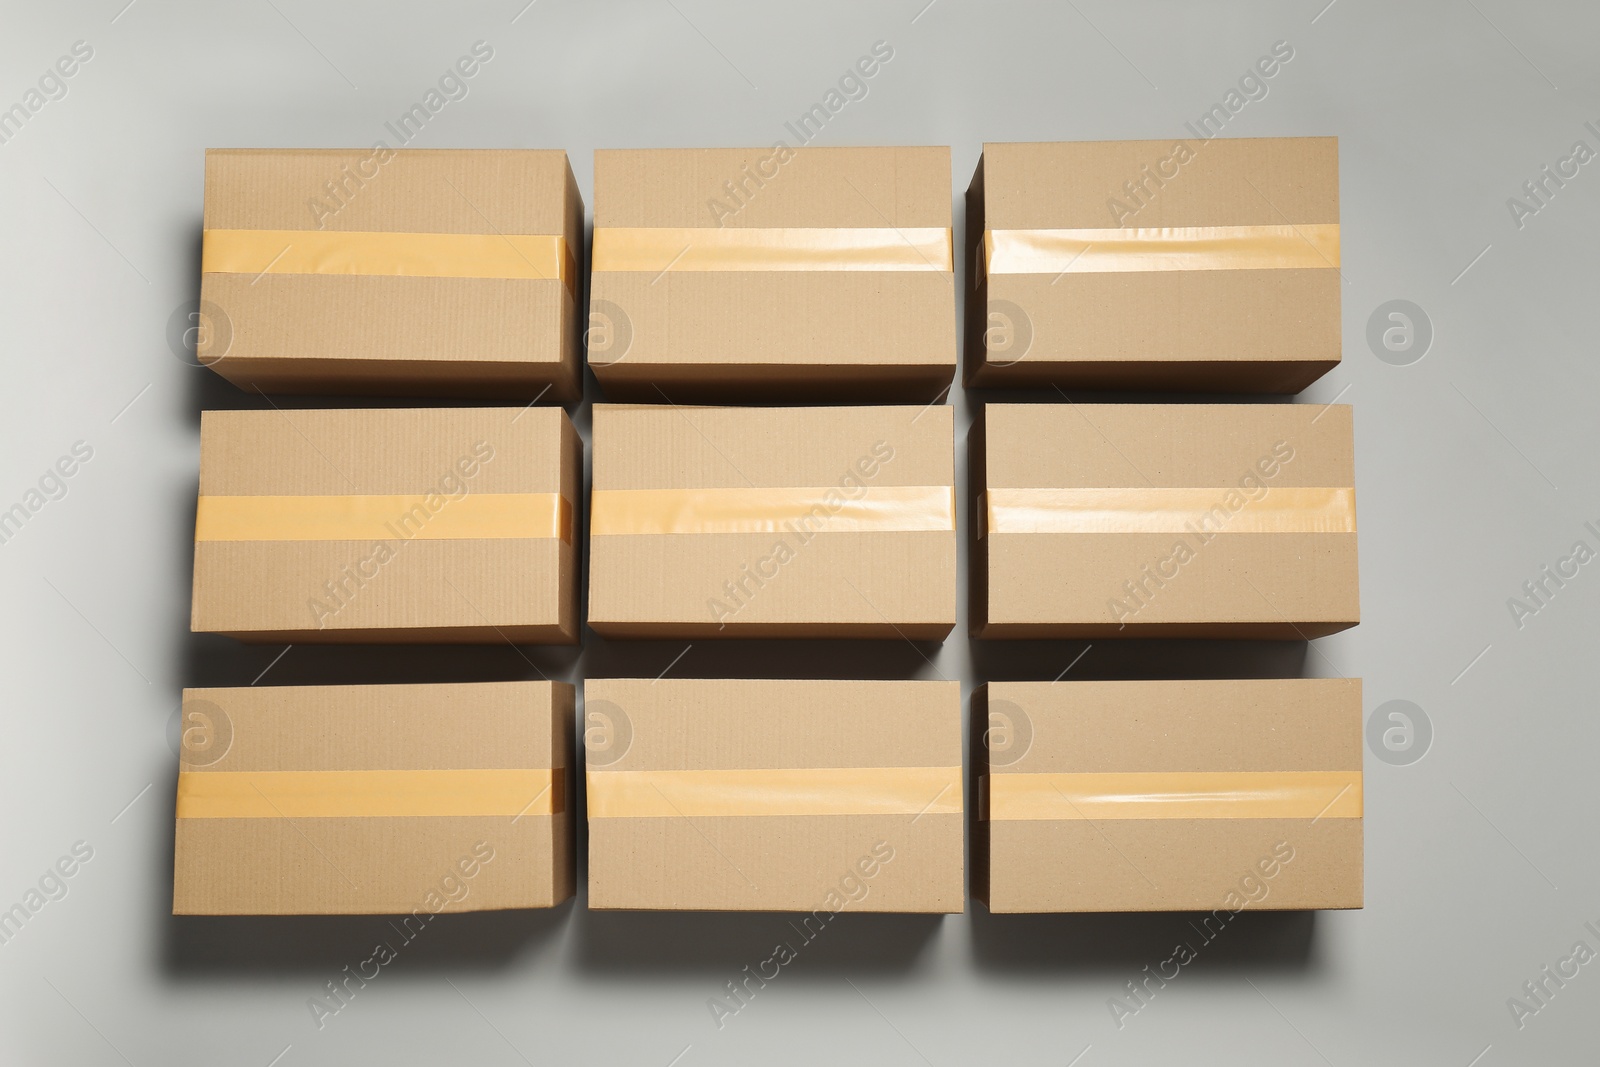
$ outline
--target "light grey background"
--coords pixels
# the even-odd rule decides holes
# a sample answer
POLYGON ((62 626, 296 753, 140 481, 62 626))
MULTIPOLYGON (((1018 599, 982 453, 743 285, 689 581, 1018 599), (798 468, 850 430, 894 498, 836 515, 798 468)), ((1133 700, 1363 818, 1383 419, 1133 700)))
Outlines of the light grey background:
MULTIPOLYGON (((0 745, 0 908, 15 902, 78 840, 95 855, 0 953, 0 1061, 104 1064, 589 1063, 1026 1063, 1512 1064, 1593 1062, 1600 964, 1586 966, 1519 1030, 1506 1001, 1581 940, 1600 951, 1600 866, 1595 859, 1595 643, 1600 564, 1587 566, 1519 629, 1506 601, 1597 524, 1594 238, 1600 162, 1588 164, 1519 229, 1506 201, 1581 139, 1600 149, 1595 7, 1489 0, 1425 3, 979 3, 963 0, 748 5, 725 0, 450 4, 101 1, 4 6, 0 104, 9 105, 79 39, 94 56, 0 151, 0 303, 6 379, 0 422, 0 506, 10 506, 80 439, 94 456, 0 553, 5 705, 0 745), (1189 932, 1185 916, 916 919, 845 915, 720 1032, 705 1002, 788 933, 783 916, 596 916, 570 904, 553 912, 440 919, 319 1032, 305 1001, 387 933, 383 920, 175 922, 169 911, 174 756, 166 736, 181 685, 535 677, 514 648, 403 653, 243 647, 186 633, 199 409, 252 400, 169 352, 168 319, 196 298, 204 147, 368 145, 480 38, 495 57, 414 143, 426 147, 565 147, 588 200, 593 147, 769 144, 880 39, 895 55, 817 143, 953 145, 955 187, 964 189, 983 141, 1178 137, 1280 39, 1295 56, 1227 126, 1229 136, 1338 134, 1342 148, 1345 363, 1300 399, 1356 405, 1364 624, 1311 646, 1039 644, 975 650, 960 631, 937 650, 894 644, 785 649, 694 645, 672 672, 1030 679, 1096 677, 1329 673, 1365 677, 1368 711, 1393 698, 1415 701, 1434 724, 1432 751, 1409 767, 1368 759, 1366 911, 1311 916, 1247 914, 1119 1030, 1106 1001, 1189 932), (1368 350, 1368 316, 1394 298, 1416 302, 1435 330, 1425 359, 1394 367, 1368 350)), ((657 674, 683 647, 590 643, 583 655, 526 650, 554 674, 657 674)))

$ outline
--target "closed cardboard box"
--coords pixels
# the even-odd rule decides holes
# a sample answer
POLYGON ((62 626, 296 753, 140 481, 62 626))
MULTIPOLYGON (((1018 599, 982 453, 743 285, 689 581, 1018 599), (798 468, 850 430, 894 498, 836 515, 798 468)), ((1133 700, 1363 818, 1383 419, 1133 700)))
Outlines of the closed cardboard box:
POLYGON ((574 688, 566 683, 510 682, 477 684, 248 687, 184 690, 177 797, 173 913, 197 915, 386 914, 407 916, 395 932, 406 941, 438 913, 554 906, 574 892, 573 844, 567 769, 572 740, 574 688))
POLYGON ((584 731, 589 829, 589 907, 599 909, 769 910, 808 912, 807 924, 826 922, 840 912, 961 912, 964 906, 962 754, 959 686, 952 682, 909 681, 665 680, 589 679, 584 684, 584 731))
POLYGON ((1359 909, 1363 902, 1362 683, 1352 679, 989 683, 974 696, 979 811, 974 843, 974 892, 995 912, 1214 911, 1202 924, 1206 940, 1242 909, 1359 909))
POLYGON ((949 148, 790 148, 780 145, 764 149, 601 150, 595 154, 595 217, 588 362, 609 399, 650 402, 779 400, 793 402, 872 399, 929 402, 949 387, 956 367, 956 320, 951 235, 949 148))
POLYGON ((516 150, 393 150, 380 147, 368 150, 211 150, 207 152, 198 359, 243 389, 288 393, 455 396, 572 402, 581 394, 580 265, 584 244, 584 209, 564 152, 516 150))
POLYGON ((1337 365, 1341 356, 1341 294, 1337 142, 1335 138, 1213 139, 986 145, 968 194, 967 252, 974 267, 974 292, 967 302, 967 385, 987 387, 1031 386, 1295 393, 1337 365))
POLYGON ((972 571, 972 633, 981 638, 1084 637, 1199 637, 1306 640, 1353 626, 1359 618, 1351 408, 1340 405, 989 405, 975 423, 969 438, 977 533, 972 571))
POLYGON ((631 638, 770 637, 861 637, 940 640, 953 628, 956 616, 953 423, 950 407, 704 408, 599 404, 593 407, 589 626, 603 636, 631 638))
POLYGON ((581 483, 581 443, 561 408, 514 408, 212 411, 201 416, 200 497, 196 517, 192 628, 249 641, 378 642, 575 643, 578 631, 574 514, 581 483))

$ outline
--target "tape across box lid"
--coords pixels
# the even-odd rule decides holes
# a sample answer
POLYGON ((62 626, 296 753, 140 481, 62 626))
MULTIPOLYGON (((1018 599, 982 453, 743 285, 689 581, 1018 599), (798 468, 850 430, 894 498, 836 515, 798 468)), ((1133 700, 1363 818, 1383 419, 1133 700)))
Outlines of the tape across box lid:
POLYGON ((1341 405, 987 405, 971 430, 975 536, 972 575, 972 628, 982 638, 1162 636, 1309 639, 1359 623, 1354 471, 1351 410, 1341 405))
POLYGON ((575 642, 577 635, 575 504, 581 481, 581 445, 564 411, 556 408, 207 411, 202 418, 200 495, 196 506, 193 629, 226 633, 244 640, 414 642, 575 642))
POLYGON ((974 294, 967 304, 969 386, 1056 386, 1294 393, 1339 363, 1341 290, 1337 142, 1335 138, 1216 139, 987 145, 967 195, 974 294))
POLYGON ((597 151, 589 364, 612 400, 737 401, 935 400, 949 385, 955 368, 955 307, 948 148, 779 148, 597 151))
POLYGON ((601 909, 773 910, 813 912, 827 920, 843 910, 960 912, 964 901, 962 855, 964 827, 959 692, 955 683, 914 681, 664 680, 590 679, 585 682, 586 803, 589 821, 589 905, 601 909))
POLYGON ((568 767, 575 693, 566 683, 514 682, 485 684, 255 687, 185 690, 181 711, 173 910, 175 914, 406 914, 424 921, 440 912, 552 906, 572 894, 574 880, 568 767))
POLYGON ((975 891, 994 912, 1216 910, 1222 923, 1242 909, 1361 908, 1363 896, 1363 795, 1361 681, 1342 679, 989 683, 974 698, 979 808, 975 891))
POLYGON ((601 404, 593 408, 593 480, 590 507, 589 626, 602 635, 618 637, 863 637, 941 639, 953 627, 956 613, 953 423, 949 407, 721 408, 601 404))
POLYGON ((471 396, 571 402, 581 393, 579 307, 584 208, 563 151, 391 149, 364 150, 212 150, 207 152, 201 305, 196 319, 198 360, 242 387, 277 392, 471 396))

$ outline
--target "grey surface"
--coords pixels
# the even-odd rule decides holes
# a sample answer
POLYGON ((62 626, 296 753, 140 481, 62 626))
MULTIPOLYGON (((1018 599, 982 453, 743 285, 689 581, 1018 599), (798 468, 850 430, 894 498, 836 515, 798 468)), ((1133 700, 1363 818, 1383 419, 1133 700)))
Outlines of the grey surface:
MULTIPOLYGON (((975 1063, 1080 1063, 1483 1064, 1594 1062, 1600 963, 1584 967, 1519 1029, 1506 1002, 1581 940, 1600 951, 1600 867, 1594 855, 1594 648, 1600 563, 1587 566, 1519 629, 1506 601, 1581 538, 1600 548, 1594 408, 1594 241, 1600 162, 1589 164, 1519 229, 1505 201, 1580 139, 1600 149, 1593 5, 1462 3, 1129 4, 821 3, 764 8, 707 0, 457 5, 324 4, 287 0, 219 4, 102 0, 86 5, 5 4, 0 97, 9 104, 80 38, 95 56, 0 152, 5 362, 0 497, 9 506, 80 439, 95 455, 0 553, 5 692, 0 791, 8 815, 0 866, 0 907, 19 899, 78 840, 95 855, 0 953, 0 1062, 141 1064, 482 1063, 975 1063), (1184 916, 930 919, 844 916, 719 1032, 705 1002, 788 933, 783 916, 596 916, 570 904, 553 912, 439 920, 320 1031, 305 1002, 388 933, 383 920, 177 922, 168 916, 174 758, 167 733, 181 685, 534 677, 513 648, 406 654, 242 647, 186 633, 199 409, 252 401, 169 352, 168 319, 195 299, 204 146, 365 146, 478 38, 495 57, 414 143, 431 147, 566 147, 587 200, 593 147, 768 144, 880 38, 896 55, 817 142, 952 144, 956 185, 964 189, 983 140, 1176 137, 1281 38, 1296 56, 1227 126, 1228 135, 1338 134, 1342 155, 1345 363, 1301 399, 1353 403, 1357 416, 1364 625, 1310 645, 1091 647, 1066 677, 1331 673, 1365 677, 1367 706, 1410 699, 1432 720, 1433 748, 1417 763, 1368 761, 1366 911, 1308 916, 1246 915, 1119 1030, 1106 1001, 1189 932, 1184 916), (1368 349, 1368 316, 1397 298, 1424 308, 1434 335, 1425 359, 1397 367, 1368 349)), ((975 650, 959 633, 937 650, 895 644, 802 650, 694 645, 672 672, 1053 679, 1084 650, 1080 642, 975 650)), ((528 649, 541 668, 563 675, 661 672, 683 646, 589 644, 583 658, 528 649)))

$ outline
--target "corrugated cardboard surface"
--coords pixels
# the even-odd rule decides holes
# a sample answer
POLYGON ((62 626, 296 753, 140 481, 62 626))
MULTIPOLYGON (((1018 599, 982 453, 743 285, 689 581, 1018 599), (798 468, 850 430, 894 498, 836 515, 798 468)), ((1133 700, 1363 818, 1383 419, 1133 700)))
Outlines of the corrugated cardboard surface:
MULTIPOLYGON (((929 402, 950 384, 956 366, 954 273, 926 271, 710 271, 616 272, 599 270, 591 278, 591 311, 622 323, 602 350, 591 335, 590 364, 609 399, 661 401, 658 388, 674 401, 883 399, 929 402)), ((608 227, 851 228, 951 228, 950 161, 946 147, 801 148, 779 165, 772 149, 601 150, 595 153, 595 230, 608 227), (739 209, 731 215, 711 210, 713 201, 739 209), (759 186, 750 176, 777 170, 759 186), (733 200, 724 182, 746 190, 733 200)))
MULTIPOLYGON (((397 540, 382 542, 391 557, 377 565, 378 541, 204 541, 195 545, 192 629, 226 633, 243 640, 325 641, 576 642, 578 629, 576 547, 553 537, 397 540)), ((564 412, 557 408, 523 408, 210 411, 201 417, 200 495, 279 496, 407 495, 437 491, 451 475, 471 493, 560 493, 577 513, 582 475, 580 441, 564 412), (460 477, 459 462, 473 459, 484 445, 493 453, 470 477, 460 477)))
MULTIPOLYGON (((870 637, 942 640, 956 620, 956 544, 954 532, 832 532, 825 529, 803 545, 791 544, 794 557, 758 582, 747 577, 786 535, 766 533, 593 536, 590 541, 589 625, 599 634, 617 637, 870 637), (746 594, 735 599, 726 587, 744 581, 746 594), (733 610, 715 612, 714 603, 733 610)), ((869 486, 954 486, 953 416, 951 407, 729 408, 596 404, 592 410, 593 491, 648 489, 834 487, 874 456, 874 446, 892 448, 892 458, 878 464, 869 486)))
MULTIPOLYGON (((523 279, 208 273, 202 275, 202 300, 221 313, 223 323, 213 322, 199 358, 241 388, 290 393, 344 393, 541 398, 546 402, 571 402, 581 395, 580 315, 572 293, 581 293, 581 280, 523 279)), ((379 163, 371 150, 226 150, 206 152, 205 228, 564 236, 580 272, 584 259, 584 208, 563 150, 401 150, 379 163), (311 200, 339 208, 332 214, 311 211, 311 200)))
MULTIPOLYGON (((1190 910, 1289 909, 1360 908, 1363 902, 1363 820, 1347 818, 1291 819, 1116 819, 1057 821, 978 821, 975 837, 974 893, 995 912, 1190 910)), ((1287 680, 989 683, 974 695, 973 722, 1006 731, 1004 745, 973 747, 976 774, 1185 771, 1336 771, 1359 775, 1362 767, 1361 682, 1355 679, 1291 679, 1287 680)))
MULTIPOLYGON (((563 812, 503 817, 177 819, 173 914, 407 914, 549 907, 573 895, 571 775, 565 775, 563 812)), ((566 683, 511 682, 473 684, 185 689, 185 732, 179 767, 186 772, 384 770, 565 769, 571 752, 574 688, 566 683), (209 746, 227 744, 220 758, 209 746)))
MULTIPOLYGON (((1225 529, 1203 545, 1192 535, 1167 533, 989 533, 974 540, 971 614, 973 635, 984 638, 1169 636, 1309 639, 1359 623, 1356 533, 1232 533, 1225 529), (1178 541, 1190 546, 1192 557, 1160 584, 1146 577, 1145 569, 1174 556, 1178 541), (1143 605, 1128 595, 1124 582, 1144 583, 1143 605), (1136 610, 1127 615, 1114 610, 1114 601, 1136 610)), ((1236 405, 988 405, 970 430, 973 505, 982 507, 982 493, 992 488, 1215 488, 1218 502, 1253 474, 1270 490, 1280 487, 1354 487, 1352 416, 1349 406, 1270 404, 1236 405), (1277 464, 1274 477, 1261 477, 1257 464, 1287 445, 1294 458, 1277 464)))
MULTIPOLYGON (((588 906, 601 909, 960 912, 964 906, 964 814, 590 818, 588 906), (881 861, 870 878, 857 865, 865 856, 881 861)), ((959 686, 955 682, 589 679, 584 683, 587 771, 959 766, 962 758, 959 686)))
MULTIPOLYGON (((967 302, 967 384, 979 386, 1056 385, 1135 389, 1206 389, 1236 392, 1298 392, 1339 363, 1342 275, 1333 268, 991 275, 978 271, 975 291, 967 302), (1014 326, 1016 334, 994 333, 997 350, 986 353, 984 335, 990 326, 1014 326)), ((1339 222, 1337 138, 1220 139, 1183 141, 1194 154, 1188 163, 1163 165, 1178 172, 1158 187, 1143 171, 1173 157, 1176 141, 1121 141, 987 145, 967 197, 967 262, 981 265, 983 233, 987 229, 1132 228, 1326 224, 1339 222), (1144 203, 1132 216, 1110 210, 1113 197, 1133 209, 1124 182, 1145 183, 1144 203)))

